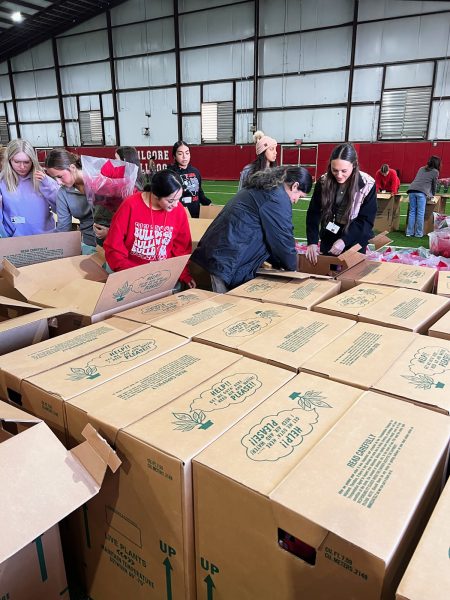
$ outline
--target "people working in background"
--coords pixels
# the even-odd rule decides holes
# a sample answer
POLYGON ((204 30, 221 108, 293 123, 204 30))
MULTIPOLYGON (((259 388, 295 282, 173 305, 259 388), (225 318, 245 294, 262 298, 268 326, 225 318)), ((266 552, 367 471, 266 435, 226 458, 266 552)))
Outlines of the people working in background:
POLYGON ((200 211, 200 204, 205 205, 211 205, 211 200, 206 197, 202 188, 202 180, 199 170, 194 167, 190 164, 190 151, 188 146, 184 141, 180 140, 173 145, 172 154, 174 160, 173 164, 168 165, 167 169, 178 174, 181 178, 183 187, 183 192, 181 202, 188 210, 192 218, 198 218, 200 211))
POLYGON ((376 187, 377 192, 390 192, 397 195, 400 184, 400 180, 395 170, 390 168, 388 164, 382 164, 380 168, 376 173, 375 177, 376 187))
MULTIPOLYGON (((137 192, 124 200, 113 217, 108 235, 104 244, 106 260, 113 271, 118 271, 155 261, 190 254, 192 250, 190 229, 186 212, 180 202, 183 192, 182 181, 178 175, 168 170, 161 170, 154 175, 151 185, 151 191, 137 192)), ((186 266, 179 278, 189 288, 197 287, 186 266)))
POLYGON ((426 166, 420 167, 407 191, 409 198, 409 211, 406 230, 406 236, 422 237, 424 234, 424 221, 427 198, 431 198, 435 195, 441 160, 438 156, 431 156, 428 161, 426 166))
MULTIPOLYGON (((138 167, 138 171, 135 185, 136 191, 144 191, 145 185, 149 183, 151 178, 147 178, 142 169, 138 153, 135 147, 127 146, 119 146, 116 150, 115 154, 115 158, 122 161, 127 162, 134 164, 138 167)), ((150 166, 150 160, 149 163, 150 166)))
POLYGON ((53 149, 48 154, 45 161, 46 172, 60 185, 56 201, 57 231, 72 231, 72 218, 78 219, 82 240, 82 254, 88 254, 95 250, 96 242, 93 226, 94 219, 92 209, 86 197, 80 157, 63 149, 53 149))
POLYGON ((347 143, 337 146, 332 152, 326 173, 317 182, 308 209, 306 219, 306 230, 308 246, 306 254, 309 261, 315 264, 319 253, 319 238, 320 240, 320 254, 338 255, 355 244, 361 244, 361 251, 365 252, 368 241, 373 235, 372 230, 376 214, 377 206, 375 181, 372 177, 359 169, 357 153, 351 144, 347 143))
POLYGON ((242 189, 247 183, 249 179, 255 172, 264 170, 276 166, 277 148, 277 141, 271 137, 267 136, 261 131, 256 131, 253 136, 257 158, 251 163, 245 166, 240 175, 238 190, 242 189))
POLYGON ((246 187, 238 192, 225 206, 211 224, 201 239, 192 256, 192 261, 200 265, 210 274, 213 290, 219 293, 225 292, 255 277, 257 269, 266 261, 270 262, 274 268, 295 271, 297 267, 297 256, 294 239, 292 217, 292 205, 309 192, 312 185, 312 177, 305 168, 297 166, 286 166, 258 172, 251 177, 246 187))
POLYGON ((2 200, 0 204, 0 224, 8 237, 49 233, 55 231, 55 222, 52 211, 56 211, 56 199, 59 189, 59 185, 41 169, 36 153, 28 141, 21 139, 9 141, 5 151, 3 166, 0 176, 0 196, 2 200))

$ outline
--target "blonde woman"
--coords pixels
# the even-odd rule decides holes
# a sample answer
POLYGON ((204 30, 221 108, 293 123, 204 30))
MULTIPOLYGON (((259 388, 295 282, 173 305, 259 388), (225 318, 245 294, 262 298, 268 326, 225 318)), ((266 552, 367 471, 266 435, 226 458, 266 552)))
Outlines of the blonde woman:
POLYGON ((44 172, 40 166, 35 152, 29 141, 17 139, 10 142, 6 147, 2 170, 0 176, 0 194, 2 202, 0 204, 0 223, 8 237, 13 237, 47 233, 55 231, 55 221, 51 212, 56 210, 56 197, 60 186, 44 172))

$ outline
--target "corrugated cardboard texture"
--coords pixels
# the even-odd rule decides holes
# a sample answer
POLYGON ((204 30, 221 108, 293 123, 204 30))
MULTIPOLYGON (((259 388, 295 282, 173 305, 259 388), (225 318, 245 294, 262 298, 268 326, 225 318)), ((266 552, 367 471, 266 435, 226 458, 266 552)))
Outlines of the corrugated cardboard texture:
POLYGON ((438 275, 437 289, 436 293, 446 297, 450 297, 450 271, 440 271, 438 275))
POLYGON ((282 288, 273 290, 263 297, 263 302, 274 302, 296 307, 302 309, 311 310, 313 306, 322 302, 338 294, 341 286, 340 282, 332 280, 325 280, 311 278, 301 281, 292 280, 288 282, 282 288))
POLYGON ((428 334, 429 336, 441 338, 449 340, 450 338, 450 310, 445 315, 433 324, 429 329, 428 334))
POLYGON ((273 290, 280 288, 286 284, 290 280, 283 278, 259 276, 227 292, 227 295, 230 295, 242 297, 260 301, 269 293, 273 290))
POLYGON ((430 292, 433 291, 436 270, 431 268, 382 262, 369 261, 365 261, 348 270, 338 276, 339 280, 351 281, 353 285, 366 284, 386 285, 394 287, 401 287, 430 292))
POLYGON ((54 260, 74 256, 79 256, 81 252, 81 234, 78 232, 65 232, 37 235, 24 236, 7 238, 0 239, 0 262, 5 258, 16 267, 20 267, 54 260))

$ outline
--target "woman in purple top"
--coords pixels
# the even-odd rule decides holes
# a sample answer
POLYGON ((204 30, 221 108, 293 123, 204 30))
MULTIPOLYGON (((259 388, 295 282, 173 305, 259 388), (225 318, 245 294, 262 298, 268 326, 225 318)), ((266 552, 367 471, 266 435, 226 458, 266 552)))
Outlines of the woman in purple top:
POLYGON ((52 211, 56 211, 56 198, 59 188, 58 183, 44 173, 39 164, 36 153, 30 143, 21 139, 10 141, 6 148, 2 170, 0 176, 0 231, 2 226, 7 237, 14 237, 28 235, 48 233, 55 231, 55 222, 52 211))

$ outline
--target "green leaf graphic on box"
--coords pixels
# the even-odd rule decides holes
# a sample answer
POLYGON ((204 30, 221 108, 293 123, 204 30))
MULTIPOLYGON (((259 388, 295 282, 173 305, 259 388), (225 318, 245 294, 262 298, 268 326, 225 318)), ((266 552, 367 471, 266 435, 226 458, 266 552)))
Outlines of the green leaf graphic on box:
POLYGON ((132 282, 132 289, 135 294, 143 294, 156 289, 160 287, 171 277, 171 272, 166 269, 164 270, 158 271, 147 276, 139 278, 132 282))
POLYGON ((330 408, 330 405, 326 403, 320 391, 309 390, 303 394, 296 392, 293 393, 288 397, 294 400, 297 400, 300 407, 305 410, 311 410, 315 407, 330 408))
POLYGON ((118 302, 119 302, 123 301, 128 293, 132 290, 132 286, 126 281, 126 282, 112 294, 113 298, 118 302))
POLYGON ((401 376, 411 383, 417 389, 429 390, 433 388, 440 389, 445 388, 445 383, 437 380, 435 376, 443 374, 450 369, 450 351, 446 348, 438 346, 425 346, 416 351, 414 357, 410 362, 409 369, 413 374, 413 376, 405 375, 401 376))
POLYGON ((85 369, 81 368, 71 368, 71 375, 67 379, 74 381, 78 381, 85 378, 92 379, 96 378, 101 374, 97 372, 97 368, 94 366, 89 366, 85 369))
POLYGON ((179 430, 184 432, 189 431, 199 426, 199 429, 206 429, 213 425, 213 422, 209 420, 205 423, 206 416, 204 412, 200 411, 195 411, 192 413, 172 413, 177 420, 178 421, 171 422, 176 425, 175 430, 179 430))
POLYGON ((278 312, 271 310, 265 311, 255 311, 257 316, 249 319, 238 321, 224 328, 223 330, 225 334, 230 337, 243 337, 256 334, 271 323, 273 317, 279 316, 278 312))

